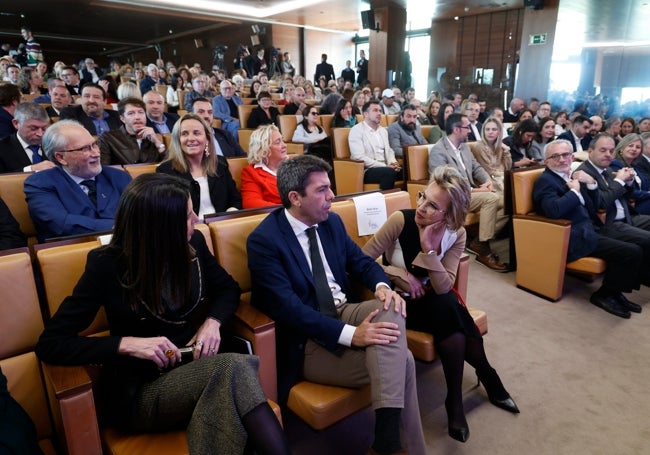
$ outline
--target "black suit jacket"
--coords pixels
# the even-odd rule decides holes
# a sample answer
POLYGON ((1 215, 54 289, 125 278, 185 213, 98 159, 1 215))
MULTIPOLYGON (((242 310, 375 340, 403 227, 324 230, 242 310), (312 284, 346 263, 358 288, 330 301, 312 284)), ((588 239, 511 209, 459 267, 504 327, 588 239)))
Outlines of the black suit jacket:
MULTIPOLYGON (((18 139, 15 133, 0 140, 0 173, 23 172, 23 168, 32 164, 27 154, 18 139)), ((48 159, 45 156, 41 156, 44 160, 48 159)))
POLYGON ((319 63, 316 67, 315 75, 314 76, 314 80, 317 87, 318 85, 318 80, 321 75, 326 77, 327 82, 332 79, 336 79, 335 73, 332 65, 328 63, 319 63))
POLYGON ((577 150, 577 146, 574 140, 574 138, 573 134, 569 129, 558 136, 557 139, 563 139, 568 141, 571 143, 573 150, 574 154, 577 150))
POLYGON ((52 106, 48 106, 46 109, 46 112, 50 118, 50 119, 54 117, 60 117, 60 112, 57 112, 52 106))
POLYGON ((477 121, 476 125, 475 125, 479 133, 479 137, 475 137, 474 132, 473 134, 473 129, 470 129, 467 140, 470 142, 481 140, 480 134, 482 131, 482 123, 479 121, 477 121))
MULTIPOLYGON (((595 179, 598 183, 599 203, 596 209, 604 209, 606 212, 606 219, 605 224, 610 224, 614 222, 617 211, 615 203, 617 199, 621 202, 625 211, 626 219, 629 223, 631 221, 628 203, 628 199, 632 191, 632 187, 622 185, 612 179, 607 183, 604 178, 590 161, 585 161, 576 169, 584 171, 595 179)), ((590 213, 592 220, 596 219, 596 226, 603 225, 599 218, 592 213, 590 213)), ((612 173, 610 167, 607 170, 611 176, 612 173)))
POLYGON ((225 157, 243 157, 247 156, 247 154, 235 139, 234 136, 227 131, 219 128, 213 128, 214 136, 218 143, 225 157))
MULTIPOLYGON (((82 86, 87 83, 92 83, 92 74, 84 69, 83 68, 80 72, 80 86, 82 86)), ((99 67, 95 67, 95 71, 97 75, 97 76, 101 78, 103 74, 103 72, 99 67)))
MULTIPOLYGON (((170 131, 170 133, 173 129, 173 127, 176 122, 179 118, 178 114, 172 113, 165 113, 165 122, 170 131)), ((152 128, 157 132, 155 133, 163 134, 157 127, 155 123, 153 122, 147 117, 147 121, 146 125, 152 128)))
MULTIPOLYGON (((85 113, 80 105, 75 106, 70 106, 61 110, 60 120, 67 119, 75 120, 82 124, 90 133, 91 135, 96 136, 98 135, 94 123, 85 113)), ((110 130, 119 129, 122 125, 118 112, 111 110, 104 110, 108 115, 106 121, 108 124, 110 130)))
POLYGON ((581 204, 579 197, 570 189, 562 178, 547 168, 536 181, 533 190, 533 199, 536 213, 554 219, 567 219, 571 221, 571 229, 567 259, 568 263, 590 254, 595 250, 598 240, 598 235, 595 230, 591 216, 597 212, 599 194, 597 190, 590 191, 583 182, 580 186, 580 192, 585 202, 585 206, 581 204))
POLYGON ((22 232, 18 223, 11 213, 4 201, 0 198, 0 250, 12 249, 27 246, 26 236, 22 232))

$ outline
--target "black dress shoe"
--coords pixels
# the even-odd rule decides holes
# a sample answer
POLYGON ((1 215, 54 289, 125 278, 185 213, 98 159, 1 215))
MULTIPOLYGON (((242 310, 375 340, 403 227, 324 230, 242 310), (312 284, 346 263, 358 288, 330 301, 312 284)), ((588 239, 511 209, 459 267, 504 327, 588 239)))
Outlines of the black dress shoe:
POLYGON ((494 405, 509 412, 514 413, 520 413, 520 411, 512 398, 508 396, 508 398, 501 400, 494 399, 490 398, 490 402, 494 405))
POLYGON ((643 308, 639 305, 635 303, 628 300, 623 293, 619 293, 615 295, 615 297, 618 303, 624 308, 625 308, 631 312, 640 313, 641 313, 642 309, 643 308))
POLYGON ((590 297, 590 302, 595 305, 612 314, 622 318, 629 319, 631 316, 630 312, 620 304, 618 302, 615 297, 612 296, 595 293, 590 297))
POLYGON ((458 441, 465 443, 469 438, 469 429, 468 427, 464 427, 456 428, 449 427, 448 432, 449 436, 458 441))

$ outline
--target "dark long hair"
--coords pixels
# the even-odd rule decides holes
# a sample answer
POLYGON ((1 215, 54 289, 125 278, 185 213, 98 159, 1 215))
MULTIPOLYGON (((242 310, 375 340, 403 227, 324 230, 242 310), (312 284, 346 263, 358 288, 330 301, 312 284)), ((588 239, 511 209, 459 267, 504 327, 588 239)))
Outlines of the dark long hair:
POLYGON ((190 196, 188 184, 176 177, 160 173, 148 173, 138 177, 129 184, 122 195, 116 215, 114 233, 108 248, 118 251, 120 263, 124 268, 121 283, 128 296, 131 305, 134 309, 143 303, 156 314, 164 313, 163 295, 169 308, 179 308, 188 298, 190 291, 190 262, 195 253, 187 241, 187 221, 188 201, 190 196))
MULTIPOLYGON (((437 125, 442 129, 440 130, 445 131, 445 127, 446 123, 444 117, 444 113, 447 107, 450 106, 454 109, 454 105, 450 103, 443 103, 440 107, 437 120, 437 125)), ((453 110, 452 113, 453 115, 453 110)))
MULTIPOLYGON (((309 126, 308 119, 309 113, 313 107, 314 106, 308 106, 303 109, 302 113, 303 115, 303 119, 300 124, 301 124, 307 133, 309 133, 309 126)), ((323 131, 323 129, 320 125, 316 124, 317 130, 319 134, 323 131)))
POLYGON ((528 148, 532 142, 528 144, 523 144, 523 134, 529 132, 538 133, 540 129, 535 121, 531 119, 528 119, 518 123, 512 135, 512 144, 517 147, 521 147, 528 148))

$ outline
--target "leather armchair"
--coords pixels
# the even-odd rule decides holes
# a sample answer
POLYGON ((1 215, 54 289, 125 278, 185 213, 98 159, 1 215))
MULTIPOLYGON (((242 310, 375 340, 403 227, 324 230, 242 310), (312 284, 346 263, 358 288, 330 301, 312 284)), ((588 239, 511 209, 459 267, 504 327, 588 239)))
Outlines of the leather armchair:
POLYGON ((544 170, 544 168, 513 170, 511 177, 513 200, 513 225, 517 264, 516 286, 555 302, 562 297, 565 272, 572 272, 588 280, 605 271, 605 261, 597 258, 587 257, 568 263, 566 261, 570 232, 570 221, 566 220, 545 218, 535 214, 532 197, 534 182, 544 170))

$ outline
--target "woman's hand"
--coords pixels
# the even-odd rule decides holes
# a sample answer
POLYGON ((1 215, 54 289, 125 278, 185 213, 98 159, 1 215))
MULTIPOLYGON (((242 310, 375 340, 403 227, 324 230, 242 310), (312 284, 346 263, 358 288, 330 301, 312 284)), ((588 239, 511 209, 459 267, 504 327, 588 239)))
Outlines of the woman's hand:
POLYGON ((425 290, 421 281, 416 277, 410 273, 407 272, 407 276, 410 288, 409 291, 411 299, 418 299, 423 297, 425 293, 425 290))
POLYGON ((445 218, 428 225, 420 226, 419 232, 420 234, 420 242, 422 251, 426 253, 432 250, 438 251, 446 223, 445 218))
POLYGON ((195 348, 193 354, 195 360, 201 358, 215 355, 218 351, 221 339, 220 328, 221 323, 217 320, 213 318, 207 318, 195 335, 188 344, 194 344, 195 348))
POLYGON ((176 362, 181 362, 181 355, 179 349, 170 341, 165 337, 139 338, 141 337, 123 337, 118 348, 119 353, 142 359, 153 361, 161 369, 174 366, 176 362))

